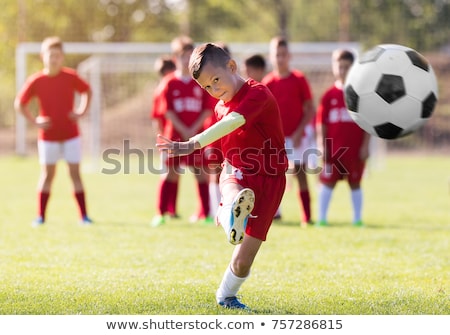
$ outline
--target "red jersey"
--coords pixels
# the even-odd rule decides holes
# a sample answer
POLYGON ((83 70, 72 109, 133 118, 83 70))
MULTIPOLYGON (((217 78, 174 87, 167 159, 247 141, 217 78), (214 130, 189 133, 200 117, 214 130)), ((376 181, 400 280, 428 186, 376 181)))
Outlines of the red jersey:
POLYGON ((287 137, 291 136, 297 128, 303 117, 303 104, 307 101, 312 99, 312 94, 310 86, 306 78, 302 72, 297 70, 292 70, 289 76, 285 77, 279 77, 275 72, 271 72, 264 77, 262 81, 271 91, 275 97, 279 106, 284 132, 287 137))
MULTIPOLYGON (((157 102, 161 104, 159 108, 164 109, 163 113, 169 111, 173 111, 180 120, 183 123, 187 126, 192 126, 199 118, 203 111, 214 109, 209 94, 205 91, 191 78, 184 80, 178 77, 177 77, 175 73, 166 76, 162 82, 161 101, 157 102)), ((188 140, 183 138, 182 138, 173 126, 171 122, 166 122, 164 130, 164 135, 173 140, 188 140)))
POLYGON ((153 93, 153 95, 152 108, 150 112, 150 118, 155 119, 161 118, 163 116, 165 108, 164 107, 162 96, 162 87, 161 82, 160 82, 155 89, 153 93))
POLYGON ((326 138, 333 139, 332 145, 328 148, 331 149, 330 153, 333 154, 342 147, 349 149, 342 155, 351 159, 359 159, 359 152, 363 142, 365 132, 355 123, 348 112, 345 104, 343 91, 341 85, 336 84, 327 90, 322 97, 317 110, 317 123, 322 124, 326 126, 326 138))
POLYGON ((39 115, 49 117, 51 121, 51 125, 49 129, 39 129, 38 138, 49 141, 63 141, 80 135, 77 122, 69 118, 69 114, 73 111, 75 94, 76 92, 81 93, 91 90, 89 84, 79 77, 75 70, 68 68, 62 68, 60 72, 54 76, 50 76, 41 71, 29 77, 18 95, 19 100, 21 104, 27 104, 33 97, 37 97, 39 102, 39 115))
POLYGON ((248 79, 233 98, 228 102, 219 101, 216 106, 215 111, 218 120, 220 120, 226 115, 232 112, 236 112, 244 116, 246 123, 221 139, 221 145, 224 158, 234 167, 240 169, 245 173, 263 175, 278 175, 285 174, 288 164, 284 143, 284 135, 281 123, 280 114, 276 100, 267 87, 257 82, 252 79, 248 79))

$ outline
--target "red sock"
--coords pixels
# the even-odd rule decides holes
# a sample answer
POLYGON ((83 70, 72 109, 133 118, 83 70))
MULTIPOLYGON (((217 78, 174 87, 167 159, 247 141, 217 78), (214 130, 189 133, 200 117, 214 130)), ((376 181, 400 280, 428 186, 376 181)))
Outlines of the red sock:
POLYGON ((170 194, 171 188, 171 182, 166 180, 162 180, 160 181, 159 190, 158 206, 159 214, 163 215, 168 212, 168 210, 170 198, 171 192, 170 194))
POLYGON ((208 216, 210 211, 209 200, 210 202, 209 195, 209 182, 201 182, 203 183, 198 183, 198 192, 201 206, 199 214, 199 218, 204 218, 208 216))
POLYGON ((302 205, 304 213, 304 220, 305 222, 309 222, 311 219, 311 214, 310 195, 309 191, 301 191, 300 194, 300 198, 302 205))
POLYGON ((167 181, 169 190, 168 189, 169 195, 169 197, 167 207, 167 212, 172 215, 178 214, 176 212, 176 206, 178 190, 178 181, 173 181, 175 182, 168 182, 167 181))
POLYGON ((83 217, 87 216, 87 213, 85 199, 85 195, 84 191, 78 191, 80 192, 75 192, 74 194, 77 201, 81 217, 83 218, 83 217))
POLYGON ((43 219, 44 221, 45 219, 45 215, 48 202, 50 194, 49 192, 44 192, 40 191, 42 192, 38 192, 38 216, 42 217, 43 219))

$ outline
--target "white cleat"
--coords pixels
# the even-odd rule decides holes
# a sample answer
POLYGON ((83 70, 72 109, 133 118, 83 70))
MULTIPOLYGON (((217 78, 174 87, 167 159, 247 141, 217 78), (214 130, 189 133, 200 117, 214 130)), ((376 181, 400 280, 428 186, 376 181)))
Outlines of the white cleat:
POLYGON ((245 230, 249 216, 254 207, 255 197, 253 190, 248 188, 244 188, 236 195, 232 203, 233 204, 226 205, 220 208, 218 215, 218 222, 224 229, 230 243, 234 245, 241 244, 244 238, 245 230))

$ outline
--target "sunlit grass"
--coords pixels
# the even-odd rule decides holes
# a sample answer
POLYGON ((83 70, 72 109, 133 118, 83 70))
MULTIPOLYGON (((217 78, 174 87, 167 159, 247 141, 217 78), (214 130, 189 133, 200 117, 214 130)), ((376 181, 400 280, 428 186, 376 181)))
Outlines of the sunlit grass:
MULTIPOLYGON (((30 227, 35 214, 35 190, 39 169, 35 157, 25 158, 1 158, 0 193, 1 212, 0 257, 0 314, 215 314, 236 313, 217 308, 213 296, 233 251, 220 227, 188 224, 187 220, 197 207, 193 175, 182 176, 179 201, 180 219, 174 219, 158 229, 151 228, 149 223, 155 211, 158 176, 150 174, 107 175, 99 173, 84 173, 89 210, 96 223, 90 227, 78 226, 78 215, 64 164, 59 167, 49 206, 47 224, 37 229, 30 227)), ((283 203, 283 222, 274 224, 256 259, 251 275, 240 291, 242 300, 260 314, 448 314, 450 310, 450 225, 450 157, 394 156, 388 158, 382 168, 370 170, 363 182, 365 195, 364 228, 351 227, 350 196, 346 184, 339 184, 333 196, 329 214, 330 227, 301 229, 299 225, 300 212, 295 185, 287 191, 283 203)), ((316 207, 317 176, 310 176, 314 211, 316 207)))

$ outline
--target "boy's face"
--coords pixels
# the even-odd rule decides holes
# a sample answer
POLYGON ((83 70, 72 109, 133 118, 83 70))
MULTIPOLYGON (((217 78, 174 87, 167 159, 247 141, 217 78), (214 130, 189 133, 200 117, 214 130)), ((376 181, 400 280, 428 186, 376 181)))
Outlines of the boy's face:
POLYGON ((245 68, 245 72, 246 76, 255 80, 259 82, 261 82, 265 74, 265 70, 257 67, 250 66, 246 66, 245 68))
POLYGON ((185 50, 181 52, 177 57, 180 67, 183 71, 188 71, 189 66, 189 62, 191 54, 192 54, 193 50, 185 50))
POLYGON ((225 68, 215 66, 210 63, 206 63, 203 67, 199 78, 195 81, 212 96, 217 99, 223 100, 225 103, 232 99, 239 89, 239 77, 237 74, 237 67, 235 61, 230 60, 225 68))
POLYGON ((339 60, 334 60, 333 63, 333 73, 336 79, 344 83, 347 75, 352 65, 351 61, 346 59, 343 59, 339 60))
POLYGON ((64 55, 63 51, 59 48, 55 47, 52 47, 43 52, 41 55, 45 70, 46 68, 50 74, 53 74, 59 72, 63 65, 64 59, 64 55))
POLYGON ((272 49, 270 55, 271 61, 273 66, 280 71, 283 71, 289 69, 290 55, 288 48, 284 46, 277 46, 272 49))

